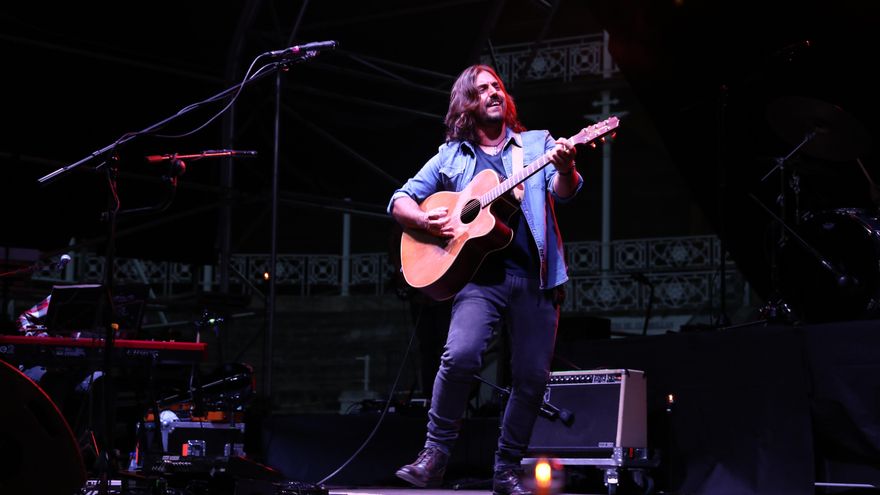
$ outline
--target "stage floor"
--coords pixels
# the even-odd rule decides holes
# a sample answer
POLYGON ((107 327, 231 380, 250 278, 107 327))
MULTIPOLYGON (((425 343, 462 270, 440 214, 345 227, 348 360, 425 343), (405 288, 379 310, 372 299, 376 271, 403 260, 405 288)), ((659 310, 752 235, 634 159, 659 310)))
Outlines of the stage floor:
MULTIPOLYGON (((485 495, 491 492, 491 488, 476 490, 472 489, 464 490, 457 490, 450 488, 427 489, 423 488, 377 487, 369 488, 329 488, 329 495, 485 495)), ((607 495, 608 491, 599 493, 579 492, 579 495, 607 495)), ((554 495, 569 495, 565 492, 554 492, 554 495)))

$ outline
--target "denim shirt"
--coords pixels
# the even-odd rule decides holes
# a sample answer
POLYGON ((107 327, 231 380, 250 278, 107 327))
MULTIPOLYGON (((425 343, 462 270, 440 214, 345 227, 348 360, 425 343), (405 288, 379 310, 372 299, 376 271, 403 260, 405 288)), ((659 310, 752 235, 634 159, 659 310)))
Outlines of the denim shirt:
MULTIPOLYGON (((541 266, 540 280, 542 289, 554 288, 566 282, 568 278, 563 249, 563 244, 556 220, 554 206, 556 201, 565 202, 573 198, 583 185, 583 178, 579 176, 575 193, 566 198, 559 197, 551 186, 557 169, 549 163, 525 181, 526 192, 523 197, 521 208, 536 244, 541 266)), ((441 191, 462 191, 473 178, 476 162, 475 151, 469 142, 452 141, 441 145, 437 153, 411 178, 400 188, 394 192, 386 209, 391 214, 394 201, 399 197, 408 196, 420 204, 431 194, 441 191)), ((517 135, 508 130, 506 143, 502 153, 502 159, 507 176, 512 176, 512 146, 523 146, 523 167, 527 166, 555 147, 555 141, 547 131, 527 131, 520 134, 521 143, 516 140, 517 135)))

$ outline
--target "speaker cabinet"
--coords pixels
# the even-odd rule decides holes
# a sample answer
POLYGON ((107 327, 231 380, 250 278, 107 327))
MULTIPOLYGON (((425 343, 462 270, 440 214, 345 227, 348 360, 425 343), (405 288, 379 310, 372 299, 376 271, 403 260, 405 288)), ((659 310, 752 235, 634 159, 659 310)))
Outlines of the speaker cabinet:
POLYGON ((531 455, 601 455, 617 448, 647 448, 646 380, 643 371, 624 369, 605 369, 601 370, 552 372, 545 394, 545 401, 559 414, 543 414, 538 417, 532 432, 529 449, 531 455))

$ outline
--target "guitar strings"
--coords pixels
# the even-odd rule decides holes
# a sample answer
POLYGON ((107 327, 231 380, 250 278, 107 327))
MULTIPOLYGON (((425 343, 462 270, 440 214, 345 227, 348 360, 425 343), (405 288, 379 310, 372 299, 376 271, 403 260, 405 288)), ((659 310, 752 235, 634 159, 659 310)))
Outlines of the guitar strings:
POLYGON ((544 155, 534 163, 494 187, 481 196, 475 201, 468 201, 461 210, 460 217, 467 217, 477 209, 487 206, 501 195, 507 189, 512 188, 504 185, 509 182, 517 184, 534 173, 549 162, 549 157, 544 155))

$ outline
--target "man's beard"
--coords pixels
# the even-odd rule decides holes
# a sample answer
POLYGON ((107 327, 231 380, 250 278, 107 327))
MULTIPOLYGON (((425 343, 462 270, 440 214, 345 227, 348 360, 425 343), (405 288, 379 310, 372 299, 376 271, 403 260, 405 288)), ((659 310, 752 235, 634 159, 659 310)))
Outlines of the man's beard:
POLYGON ((477 114, 477 120, 478 124, 485 125, 492 125, 502 123, 504 122, 504 104, 503 101, 499 107, 502 111, 497 114, 490 114, 487 107, 483 106, 477 114))

